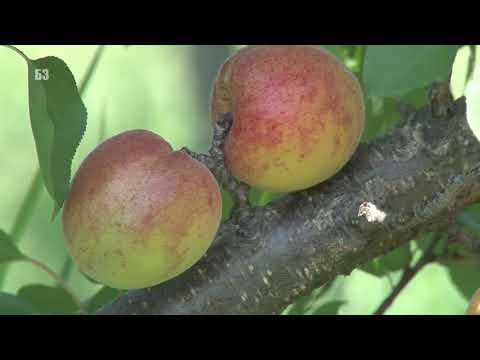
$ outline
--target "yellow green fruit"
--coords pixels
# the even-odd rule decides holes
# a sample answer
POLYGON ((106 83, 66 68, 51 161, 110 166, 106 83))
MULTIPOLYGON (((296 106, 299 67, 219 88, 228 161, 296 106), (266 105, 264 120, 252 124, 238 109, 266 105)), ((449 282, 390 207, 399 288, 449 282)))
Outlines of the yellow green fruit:
POLYGON ((129 289, 149 287, 166 281, 186 271, 204 255, 214 238, 219 227, 222 207, 220 190, 215 178, 205 166, 183 152, 174 152, 169 144, 158 135, 144 130, 132 130, 112 137, 100 145, 83 161, 72 182, 71 189, 64 208, 63 217, 64 233, 68 249, 80 270, 95 281, 118 289, 129 289))
POLYGON ((279 45, 275 46, 253 46, 242 49, 228 59, 221 68, 214 84, 211 103, 212 116, 214 121, 223 113, 233 113, 233 124, 225 139, 224 152, 226 165, 237 179, 265 191, 278 192, 291 192, 311 187, 328 179, 338 172, 351 158, 359 143, 364 127, 364 106, 362 90, 356 77, 338 59, 320 47, 279 45))

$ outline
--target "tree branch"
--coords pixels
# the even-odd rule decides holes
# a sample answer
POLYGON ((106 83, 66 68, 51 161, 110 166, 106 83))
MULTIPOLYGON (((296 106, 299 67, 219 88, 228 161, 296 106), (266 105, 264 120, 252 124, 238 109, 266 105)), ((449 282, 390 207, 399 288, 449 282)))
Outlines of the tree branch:
POLYGON ((392 291, 390 295, 385 299, 374 313, 374 315, 383 315, 388 308, 392 305, 401 292, 418 273, 427 265, 435 261, 434 249, 440 239, 437 237, 433 239, 431 244, 413 267, 408 266, 405 268, 399 281, 392 291))
MULTIPOLYGON (((403 244, 428 232, 443 231, 453 222, 458 212, 466 206, 480 199, 480 185, 477 180, 480 172, 480 146, 470 129, 465 118, 465 101, 464 97, 453 104, 453 114, 448 118, 433 117, 431 108, 427 107, 411 114, 402 125, 370 144, 361 146, 347 166, 331 180, 308 190, 290 194, 263 208, 251 208, 243 202, 234 211, 230 220, 221 226, 215 242, 204 257, 188 271, 174 279, 155 287, 127 292, 111 304, 100 309, 99 314, 277 314, 299 297, 326 283, 339 274, 348 274, 356 267, 403 244)), ((223 164, 221 133, 227 126, 220 123, 215 131, 214 145, 209 154, 196 156, 213 171, 219 181, 242 198, 245 188, 230 177, 223 164)))

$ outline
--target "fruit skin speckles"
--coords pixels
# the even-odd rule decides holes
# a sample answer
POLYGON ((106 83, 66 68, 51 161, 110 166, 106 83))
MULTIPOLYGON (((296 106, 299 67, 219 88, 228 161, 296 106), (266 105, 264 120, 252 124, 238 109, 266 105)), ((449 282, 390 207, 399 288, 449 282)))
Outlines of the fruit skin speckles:
POLYGON ((202 257, 214 239, 220 223, 222 206, 219 186, 212 174, 204 165, 182 152, 174 152, 169 144, 159 136, 146 130, 131 130, 113 137, 101 144, 83 161, 72 182, 71 190, 66 202, 62 218, 67 248, 82 272, 96 281, 114 288, 129 289, 150 287, 170 279, 184 272, 202 257))
POLYGON ((233 113, 233 124, 225 139, 224 153, 227 167, 237 179, 265 191, 286 192, 301 190, 322 182, 333 176, 349 161, 357 147, 364 129, 365 113, 362 90, 356 77, 332 55, 319 47, 279 45, 275 46, 251 46, 242 49, 228 59, 221 68, 214 83, 211 102, 211 115, 215 122, 222 113, 233 113))

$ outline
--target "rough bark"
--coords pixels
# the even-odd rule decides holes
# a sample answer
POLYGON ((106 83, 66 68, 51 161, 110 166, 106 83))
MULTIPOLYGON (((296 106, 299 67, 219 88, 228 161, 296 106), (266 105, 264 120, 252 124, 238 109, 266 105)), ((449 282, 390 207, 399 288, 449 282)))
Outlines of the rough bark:
POLYGON ((100 310, 97 314, 278 314, 290 303, 340 274, 348 274, 360 264, 385 253, 427 232, 446 230, 464 206, 480 200, 480 145, 468 126, 465 116, 465 102, 463 98, 453 104, 453 115, 443 118, 435 117, 431 107, 409 112, 401 124, 383 137, 367 145, 361 145, 347 166, 336 176, 327 182, 308 190, 290 194, 263 208, 251 208, 245 201, 246 188, 230 177, 224 166, 221 149, 223 134, 230 120, 216 125, 214 144, 209 154, 195 156, 214 172, 218 180, 237 195, 237 206, 230 220, 222 225, 214 244, 201 261, 182 275, 156 287, 128 292, 100 310))

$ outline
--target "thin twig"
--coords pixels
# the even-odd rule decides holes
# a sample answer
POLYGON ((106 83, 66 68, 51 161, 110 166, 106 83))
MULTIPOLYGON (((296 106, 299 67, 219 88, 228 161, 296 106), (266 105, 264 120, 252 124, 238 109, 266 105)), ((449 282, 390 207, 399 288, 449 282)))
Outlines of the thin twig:
POLYGON ((435 261, 435 256, 433 251, 435 247, 440 239, 439 237, 435 237, 430 245, 426 250, 422 256, 418 261, 413 267, 408 266, 403 272, 402 276, 400 280, 390 294, 382 303, 374 313, 374 315, 380 315, 384 314, 386 310, 390 307, 401 292, 409 283, 420 271, 425 266, 434 261, 435 261))
POLYGON ((55 280, 69 295, 75 303, 79 309, 81 314, 89 314, 85 308, 81 302, 77 297, 72 290, 64 280, 62 277, 61 277, 47 266, 41 262, 27 256, 24 256, 24 260, 29 262, 38 268, 45 272, 55 280))

